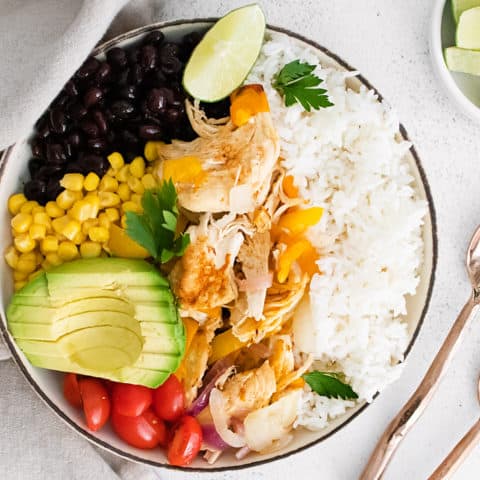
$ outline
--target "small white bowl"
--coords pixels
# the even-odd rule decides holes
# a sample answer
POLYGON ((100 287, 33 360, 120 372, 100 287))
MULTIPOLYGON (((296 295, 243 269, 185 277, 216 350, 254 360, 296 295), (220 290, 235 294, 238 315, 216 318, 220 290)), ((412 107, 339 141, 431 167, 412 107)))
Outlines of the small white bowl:
POLYGON ((431 18, 430 45, 430 52, 433 64, 434 71, 450 97, 462 111, 473 119, 480 122, 480 76, 475 76, 457 72, 451 72, 446 66, 443 53, 445 48, 455 45, 455 34, 456 24, 453 15, 451 5, 451 0, 436 0, 431 18))

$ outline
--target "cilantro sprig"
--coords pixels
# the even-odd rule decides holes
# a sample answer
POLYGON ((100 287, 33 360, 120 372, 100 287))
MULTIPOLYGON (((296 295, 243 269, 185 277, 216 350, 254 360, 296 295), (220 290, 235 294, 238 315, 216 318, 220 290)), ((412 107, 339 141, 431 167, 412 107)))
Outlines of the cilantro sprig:
POLYGON ((345 400, 350 399, 357 399, 358 396, 349 385, 340 380, 341 375, 331 372, 312 371, 303 375, 303 377, 306 382, 314 392, 321 396, 325 396, 329 398, 341 398, 345 400))
POLYGON ((329 107, 334 105, 330 101, 326 90, 321 88, 316 88, 324 81, 312 73, 317 66, 306 63, 302 63, 298 60, 294 60, 283 67, 275 76, 272 85, 280 94, 284 96, 285 105, 288 107, 296 103, 300 103, 306 111, 310 112, 312 108, 316 110, 323 108, 329 107))
POLYGON ((126 231, 129 236, 148 251, 157 262, 166 263, 174 257, 182 256, 191 239, 187 233, 176 236, 176 231, 178 215, 177 200, 177 194, 172 179, 166 181, 158 188, 146 190, 142 197, 143 214, 139 214, 131 211, 126 211, 126 231))

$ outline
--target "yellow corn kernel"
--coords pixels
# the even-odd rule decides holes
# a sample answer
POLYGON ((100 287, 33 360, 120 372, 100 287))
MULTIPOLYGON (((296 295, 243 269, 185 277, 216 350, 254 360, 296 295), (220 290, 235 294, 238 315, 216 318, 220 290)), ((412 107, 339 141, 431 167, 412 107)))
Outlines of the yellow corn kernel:
POLYGON ((105 212, 102 212, 98 217, 99 223, 98 221, 98 225, 107 229, 109 229, 111 224, 110 220, 108 216, 105 212))
POLYGON ((131 211, 134 212, 140 213, 142 210, 140 206, 136 203, 132 201, 127 201, 122 204, 122 208, 123 212, 131 211))
POLYGON ((83 199, 76 202, 69 211, 68 214, 74 219, 80 222, 83 222, 89 219, 97 218, 101 200, 99 195, 88 195, 83 199))
POLYGON ((158 157, 158 147, 164 143, 160 142, 158 142, 150 141, 146 143, 144 150, 144 155, 146 160, 150 162, 155 161, 158 157))
POLYGON ((28 255, 34 255, 34 259, 36 263, 37 266, 42 265, 40 264, 44 261, 44 257, 43 254, 38 251, 34 252, 29 253, 31 254, 25 254, 28 255))
POLYGON ((82 224, 82 233, 85 233, 83 234, 88 235, 88 233, 89 229, 95 226, 99 226, 98 225, 99 222, 97 218, 86 219, 82 224))
POLYGON ((27 202, 26 196, 22 193, 16 193, 18 194, 11 195, 8 200, 8 209, 11 215, 15 215, 19 213, 21 206, 27 202))
POLYGON ((57 196, 56 201, 57 205, 64 210, 71 208, 74 203, 82 198, 82 195, 80 191, 65 190, 57 196))
POLYGON ((143 194, 144 192, 144 188, 142 183, 139 179, 139 178, 132 176, 130 176, 127 182, 130 189, 134 192, 138 194, 143 194))
POLYGON ((120 215, 118 209, 114 208, 108 208, 104 210, 109 219, 112 224, 120 219, 120 215))
POLYGON ((36 207, 39 205, 38 202, 34 201, 28 201, 24 203, 23 204, 20 208, 20 212, 22 213, 31 214, 34 207, 36 207))
POLYGON ((68 215, 63 215, 62 217, 56 218, 52 221, 52 227, 55 233, 60 234, 58 235, 63 235, 63 231, 71 219, 68 215))
POLYGON ((32 216, 34 216, 38 213, 46 212, 45 211, 45 207, 41 205, 38 205, 33 207, 31 212, 32 216))
POLYGON ((84 189, 89 192, 96 190, 98 187, 100 180, 99 176, 95 173, 91 172, 85 177, 84 182, 84 189))
POLYGON ((112 176, 115 176, 115 169, 114 169, 111 167, 107 170, 106 175, 112 176))
POLYGON ((69 190, 80 192, 82 191, 84 184, 84 176, 80 173, 66 173, 60 182, 60 185, 66 189, 69 190))
POLYGON ((99 192, 100 207, 103 208, 110 207, 114 207, 120 204, 120 198, 118 194, 111 192, 99 192))
POLYGON ((17 291, 24 287, 27 283, 26 281, 15 281, 14 283, 14 287, 15 291, 17 291))
POLYGON ((91 227, 88 233, 88 237, 89 237, 91 241, 96 242, 101 242, 99 243, 107 242, 109 238, 109 230, 106 228, 101 226, 91 227))
POLYGON ((44 260, 41 265, 41 268, 45 271, 49 270, 52 266, 48 260, 44 260))
POLYGON ((144 175, 145 171, 145 162, 143 158, 139 156, 133 159, 129 166, 129 170, 131 175, 139 179, 144 175))
POLYGON ((114 152, 107 157, 107 158, 110 164, 113 169, 117 170, 121 169, 124 165, 124 160, 122 155, 118 152, 114 152))
POLYGON ((28 231, 33 221, 33 218, 31 214, 23 213, 19 213, 11 219, 11 225, 16 233, 24 233, 28 231))
POLYGON ((52 252, 56 252, 58 249, 58 238, 52 235, 48 235, 42 240, 41 245, 41 251, 48 256, 48 254, 52 252))
POLYGON ((125 212, 121 217, 121 226, 124 230, 125 229, 127 228, 127 220, 125 212))
POLYGON ((46 212, 38 212, 33 215, 33 223, 39 225, 44 225, 47 229, 48 230, 51 226, 51 222, 50 218, 46 212))
POLYGON ((152 189, 156 187, 156 182, 154 177, 151 173, 147 173, 142 177, 141 181, 144 188, 145 189, 152 189))
POLYGON ((29 230, 29 234, 32 239, 37 240, 41 240, 45 237, 47 228, 46 229, 46 225, 42 224, 36 224, 34 223, 30 226, 29 230))
POLYGON ((50 218, 57 218, 62 216, 65 214, 64 210, 59 207, 54 201, 48 201, 45 207, 45 210, 47 214, 50 218))
POLYGON ((87 234, 82 231, 79 231, 73 238, 72 240, 76 245, 80 245, 84 242, 85 242, 87 238, 87 234))
POLYGON ((40 270, 38 270, 33 272, 28 276, 28 280, 30 281, 34 279, 43 272, 40 270))
POLYGON ((129 187, 127 183, 120 183, 117 193, 122 201, 128 201, 130 198, 130 194, 131 192, 129 187))
POLYGON ((142 195, 138 194, 132 194, 130 200, 135 203, 139 205, 141 205, 142 195))
POLYGON ((13 245, 10 245, 6 250, 4 254, 4 256, 6 263, 11 267, 9 268, 15 269, 17 265, 19 258, 19 257, 18 253, 13 245))
POLYGON ((23 271, 15 270, 13 273, 13 277, 14 281, 22 281, 27 279, 28 275, 28 273, 23 271))
POLYGON ((22 233, 17 236, 15 236, 14 240, 14 244, 17 250, 22 253, 26 253, 30 252, 35 248, 36 244, 35 240, 32 239, 28 234, 29 233, 22 233))
POLYGON ((36 259, 22 257, 24 254, 19 257, 19 259, 17 265, 16 271, 22 272, 28 275, 29 274, 35 271, 37 266, 35 260, 36 259))
POLYGON ((118 188, 118 182, 116 178, 106 175, 101 179, 99 186, 99 191, 110 192, 115 192, 118 188))
POLYGON ((52 266, 57 266, 62 264, 63 262, 62 260, 56 252, 46 253, 46 261, 52 266))
POLYGON ((120 170, 116 172, 116 179, 120 182, 126 182, 128 178, 129 174, 129 165, 124 165, 120 170))
POLYGON ((68 261, 72 260, 78 256, 78 251, 77 247, 73 242, 69 241, 63 241, 59 244, 58 251, 58 255, 60 259, 64 261, 68 261))
POLYGON ((86 241, 80 245, 80 255, 84 258, 94 258, 100 256, 102 249, 102 247, 100 243, 91 241, 86 241))
POLYGON ((79 221, 75 220, 69 220, 64 226, 61 230, 61 232, 60 233, 70 240, 73 241, 77 234, 82 232, 81 231, 81 225, 79 221))

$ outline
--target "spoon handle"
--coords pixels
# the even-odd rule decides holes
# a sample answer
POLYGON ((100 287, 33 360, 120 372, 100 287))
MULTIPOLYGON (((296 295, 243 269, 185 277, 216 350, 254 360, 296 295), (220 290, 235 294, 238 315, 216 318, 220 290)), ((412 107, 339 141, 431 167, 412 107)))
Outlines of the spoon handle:
POLYGON ((405 405, 387 427, 377 444, 359 480, 376 480, 380 479, 390 460, 403 439, 419 418, 430 401, 441 379, 453 356, 462 334, 479 307, 479 300, 473 291, 471 296, 461 311, 437 354, 420 384, 405 405))
POLYGON ((429 480, 440 480, 449 479, 480 440, 480 418, 457 444, 444 460, 428 479, 429 480))

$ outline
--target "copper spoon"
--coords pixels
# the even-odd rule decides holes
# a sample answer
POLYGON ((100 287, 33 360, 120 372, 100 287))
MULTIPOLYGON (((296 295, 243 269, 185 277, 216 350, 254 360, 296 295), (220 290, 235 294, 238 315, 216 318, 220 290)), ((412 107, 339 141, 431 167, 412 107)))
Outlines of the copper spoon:
POLYGON ((480 227, 477 227, 468 247, 466 261, 466 267, 472 287, 472 292, 468 300, 458 316, 449 333, 417 389, 389 425, 378 442, 364 470, 361 475, 360 480, 376 480, 381 478, 390 460, 403 439, 420 417, 432 398, 442 378, 454 355, 456 348, 459 344, 464 332, 480 306, 480 227))
MULTIPOLYGON (((428 479, 430 480, 438 480, 449 479, 480 440, 480 418, 457 444, 444 460, 428 479)), ((477 395, 480 402, 480 377, 477 386, 477 395)))

